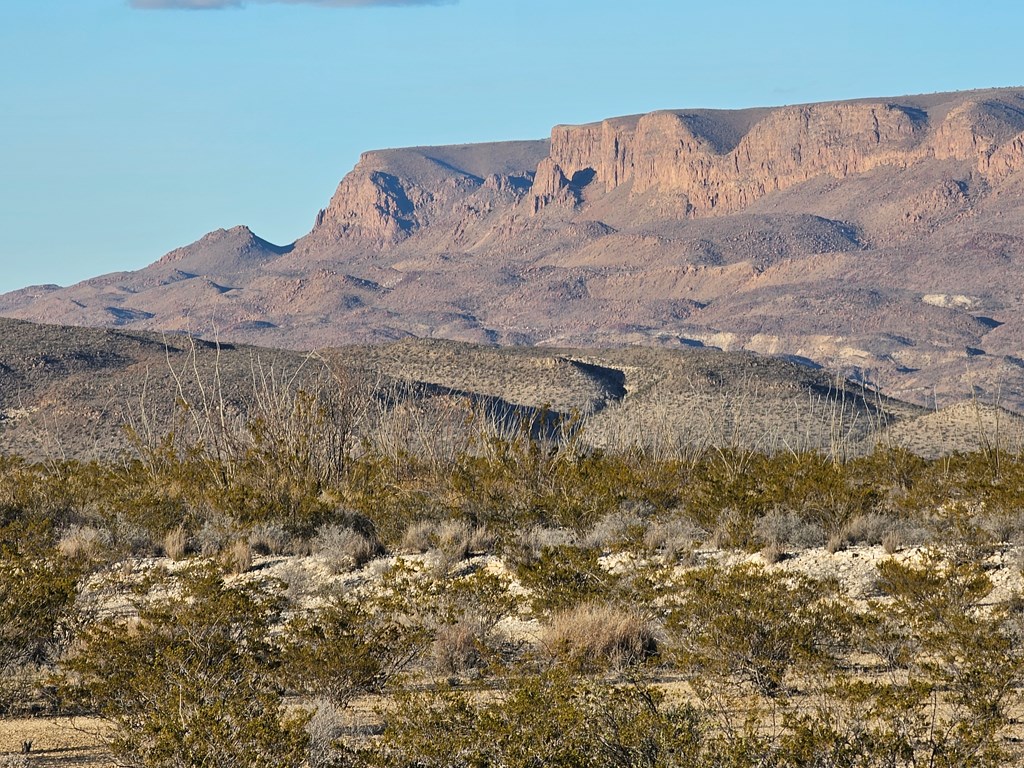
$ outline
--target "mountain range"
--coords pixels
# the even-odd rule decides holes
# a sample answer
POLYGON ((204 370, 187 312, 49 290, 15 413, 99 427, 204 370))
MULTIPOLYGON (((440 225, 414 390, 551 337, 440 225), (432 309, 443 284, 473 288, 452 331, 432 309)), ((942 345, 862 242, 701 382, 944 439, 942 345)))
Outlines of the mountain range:
POLYGON ((225 341, 297 350, 390 342, 413 336, 501 345, 589 348, 639 345, 753 351, 831 370, 914 404, 933 406, 975 397, 1024 411, 1024 87, 739 110, 668 110, 552 129, 550 139, 366 152, 303 237, 283 247, 265 241, 243 226, 213 232, 137 271, 100 276, 69 287, 33 286, 0 296, 0 315, 38 322, 193 334, 225 341))

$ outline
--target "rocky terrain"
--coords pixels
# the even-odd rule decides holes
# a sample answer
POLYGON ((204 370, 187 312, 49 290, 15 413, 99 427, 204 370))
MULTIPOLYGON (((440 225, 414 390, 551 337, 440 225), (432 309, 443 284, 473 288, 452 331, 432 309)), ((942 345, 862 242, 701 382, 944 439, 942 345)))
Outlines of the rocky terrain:
POLYGON ((931 407, 977 397, 1018 410, 1024 408, 1024 215, 1024 89, 1000 89, 743 110, 670 110, 553 129, 550 140, 367 152, 344 180, 307 235, 284 247, 265 242, 243 226, 214 232, 141 270, 102 276, 70 287, 36 286, 0 296, 0 314, 29 320, 152 331, 189 331, 207 337, 297 350, 421 337, 494 344, 592 348, 631 345, 752 351, 800 360, 863 381, 893 397, 931 407))

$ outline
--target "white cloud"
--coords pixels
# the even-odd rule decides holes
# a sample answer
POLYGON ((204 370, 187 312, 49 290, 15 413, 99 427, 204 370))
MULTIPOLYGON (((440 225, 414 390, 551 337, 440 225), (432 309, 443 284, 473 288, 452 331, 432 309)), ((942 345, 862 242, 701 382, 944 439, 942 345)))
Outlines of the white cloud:
POLYGON ((391 7, 445 5, 456 3, 459 0, 129 0, 129 4, 132 8, 151 10, 159 9, 172 10, 208 10, 245 7, 249 3, 260 3, 299 4, 325 7, 344 8, 387 6, 391 7))

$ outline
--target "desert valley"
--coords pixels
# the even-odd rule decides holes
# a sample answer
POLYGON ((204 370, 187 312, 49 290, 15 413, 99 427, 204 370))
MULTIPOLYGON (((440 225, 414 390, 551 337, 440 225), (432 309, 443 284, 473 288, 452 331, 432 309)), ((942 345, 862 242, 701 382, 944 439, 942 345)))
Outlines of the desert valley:
POLYGON ((67 287, 40 284, 0 295, 0 765, 507 767, 574 766, 1000 766, 1024 761, 1024 162, 1024 87, 734 110, 676 109, 553 128, 546 140, 366 151, 301 238, 276 246, 242 225, 215 231, 141 269, 98 276, 67 287))

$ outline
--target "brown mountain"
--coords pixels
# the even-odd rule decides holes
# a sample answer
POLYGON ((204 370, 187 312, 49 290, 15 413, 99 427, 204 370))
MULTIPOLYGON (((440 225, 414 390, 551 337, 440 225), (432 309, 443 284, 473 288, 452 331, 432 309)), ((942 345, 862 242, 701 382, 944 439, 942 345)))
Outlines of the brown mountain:
POLYGON ((0 315, 40 321, 151 330, 189 330, 210 337, 298 349, 419 336, 492 343, 558 346, 706 346, 787 356, 870 380, 890 394, 919 403, 944 404, 973 394, 1024 410, 1024 92, 1019 88, 742 110, 673 110, 552 129, 551 140, 367 152, 317 216, 312 231, 287 247, 273 246, 243 227, 215 232, 139 271, 103 276, 66 288, 28 288, 0 297, 0 315))

